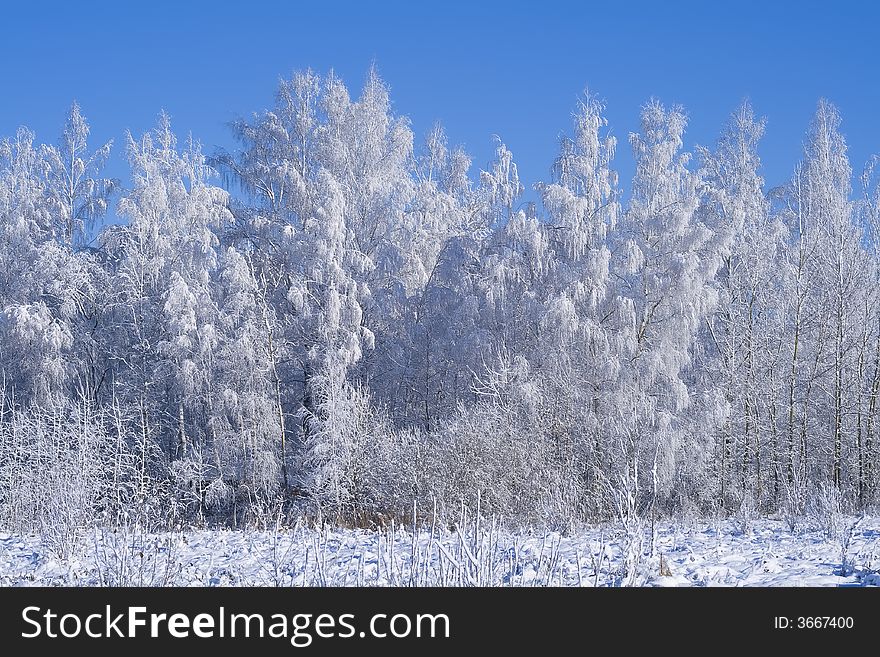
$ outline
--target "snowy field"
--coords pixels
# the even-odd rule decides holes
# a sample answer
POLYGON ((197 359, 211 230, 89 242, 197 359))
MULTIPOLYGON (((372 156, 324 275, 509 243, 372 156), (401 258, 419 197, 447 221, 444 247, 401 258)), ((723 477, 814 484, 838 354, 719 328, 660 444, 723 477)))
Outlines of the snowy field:
POLYGON ((746 527, 732 520, 658 525, 653 543, 651 531, 625 533, 619 526, 595 527, 567 537, 556 533, 512 534, 489 525, 471 524, 463 534, 430 527, 416 534, 400 529, 384 531, 290 527, 267 532, 203 530, 145 535, 136 531, 98 531, 82 536, 66 558, 59 558, 36 536, 18 536, 0 532, 0 586, 67 585, 194 586, 469 586, 828 586, 880 586, 880 517, 847 518, 843 525, 822 529, 807 526, 793 530, 783 520, 755 520, 746 527))

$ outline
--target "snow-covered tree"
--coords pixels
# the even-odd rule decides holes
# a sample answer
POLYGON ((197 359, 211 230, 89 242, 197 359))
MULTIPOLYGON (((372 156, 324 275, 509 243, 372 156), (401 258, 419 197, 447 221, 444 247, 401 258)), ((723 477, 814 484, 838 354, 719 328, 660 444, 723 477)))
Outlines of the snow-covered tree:
POLYGON ((609 422, 625 478, 640 486, 650 481, 652 503, 679 483, 701 470, 709 449, 705 435, 687 430, 687 415, 696 401, 689 388, 694 339, 706 317, 714 310, 718 296, 711 283, 721 263, 713 232, 701 219, 701 175, 688 168, 689 154, 681 152, 687 118, 680 107, 667 110, 654 99, 642 109, 641 133, 629 136, 637 166, 629 205, 622 217, 614 241, 613 272, 618 281, 615 336, 612 347, 626 366, 621 368, 617 388, 618 401, 609 422))
POLYGON ((0 142, 0 278, 0 332, 3 336, 2 366, 5 381, 20 403, 48 403, 52 399, 67 392, 77 373, 77 355, 71 352, 75 340, 74 331, 78 320, 88 307, 92 286, 99 280, 91 266, 93 259, 85 254, 78 254, 56 239, 53 207, 47 195, 50 188, 46 179, 48 167, 44 152, 33 144, 34 134, 21 128, 13 139, 0 142))
POLYGON ((779 358, 781 330, 777 311, 781 287, 776 278, 787 233, 780 220, 770 214, 770 204, 764 193, 757 148, 764 131, 764 120, 756 117, 749 102, 744 102, 731 116, 714 151, 702 150, 702 167, 708 185, 707 202, 712 211, 722 262, 716 278, 719 297, 717 312, 708 318, 702 338, 705 353, 703 365, 707 394, 715 397, 722 419, 717 454, 720 504, 725 505, 748 494, 759 500, 763 497, 764 477, 770 477, 773 500, 779 497, 781 454, 778 399, 782 395, 779 358))
POLYGON ((206 477, 203 467, 212 444, 210 413, 203 401, 211 399, 210 388, 213 384, 213 355, 217 340, 217 309, 212 288, 218 267, 218 233, 231 219, 226 192, 208 183, 210 173, 198 146, 191 141, 183 152, 178 151, 168 115, 162 114, 156 129, 137 140, 128 135, 128 153, 133 171, 134 187, 121 198, 120 210, 129 222, 105 234, 105 247, 115 262, 111 338, 114 342, 114 393, 136 408, 141 437, 161 446, 170 461, 182 461, 173 467, 186 488, 197 491, 206 477))
POLYGON ((47 194, 50 200, 58 239, 68 246, 75 246, 82 243, 88 231, 92 229, 96 220, 101 219, 107 211, 110 198, 118 184, 115 180, 101 177, 102 170, 110 153, 112 140, 93 152, 89 151, 88 140, 90 128, 78 105, 75 101, 68 112, 62 136, 56 146, 47 146, 44 153, 48 174, 47 194))

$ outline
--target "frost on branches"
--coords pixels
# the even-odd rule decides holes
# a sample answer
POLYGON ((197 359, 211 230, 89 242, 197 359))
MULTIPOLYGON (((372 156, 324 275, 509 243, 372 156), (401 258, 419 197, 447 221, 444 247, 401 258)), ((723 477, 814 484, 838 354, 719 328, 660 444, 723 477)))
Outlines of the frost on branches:
POLYGON ((622 188, 614 163, 618 148, 598 96, 586 91, 533 202, 527 204, 513 151, 496 136, 494 158, 478 171, 438 124, 419 137, 394 109, 386 85, 373 68, 355 97, 334 73, 301 72, 280 83, 272 107, 231 125, 238 147, 206 155, 194 137, 179 140, 164 112, 151 132, 123 139, 131 174, 126 186, 103 175, 112 144, 91 147, 89 126, 78 104, 71 107, 56 145, 39 145, 24 127, 0 145, 0 522, 8 530, 41 532, 62 555, 92 526, 162 527, 180 523, 263 524, 290 507, 334 522, 369 523, 433 512, 453 519, 465 507, 515 523, 536 523, 564 530, 577 523, 615 518, 627 529, 626 559, 637 560, 645 522, 671 515, 777 513, 795 519, 832 497, 839 512, 866 509, 877 502, 880 377, 880 169, 872 159, 854 184, 839 114, 830 102, 820 101, 789 184, 766 190, 758 158, 765 123, 746 102, 734 111, 714 146, 686 149, 686 110, 651 99, 642 109, 639 132, 628 136, 636 174, 622 188))

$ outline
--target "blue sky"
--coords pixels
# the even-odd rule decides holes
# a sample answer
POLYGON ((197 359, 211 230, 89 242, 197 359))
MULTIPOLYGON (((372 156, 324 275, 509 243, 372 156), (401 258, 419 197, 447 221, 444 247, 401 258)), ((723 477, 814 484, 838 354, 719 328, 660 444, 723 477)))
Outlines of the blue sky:
POLYGON ((151 128, 160 109, 166 108, 180 137, 191 131, 210 153, 215 145, 232 147, 227 121, 270 106, 279 77, 309 66, 321 74, 333 68, 356 93, 372 60, 390 87, 396 113, 409 115, 418 139, 436 119, 444 123, 451 141, 465 146, 479 169, 492 157, 491 135, 499 133, 513 152, 526 185, 547 178, 559 134, 568 130, 578 95, 587 85, 606 100, 612 130, 620 141, 617 162, 625 189, 633 169, 626 135, 637 128, 639 108, 650 97, 684 105, 691 118, 686 145, 713 144, 726 117, 745 96, 769 119, 761 153, 768 185, 784 183, 800 155, 804 132, 819 96, 826 96, 839 106, 854 168, 859 171, 871 153, 880 152, 880 59, 876 45, 880 11, 873 2, 602 2, 352 2, 184 1, 118 2, 21 2, 4 5, 0 46, 0 135, 9 135, 20 125, 28 125, 42 141, 55 141, 70 101, 77 98, 91 123, 95 141, 115 138, 117 147, 110 173, 122 175, 121 145, 126 128, 139 133, 151 128))

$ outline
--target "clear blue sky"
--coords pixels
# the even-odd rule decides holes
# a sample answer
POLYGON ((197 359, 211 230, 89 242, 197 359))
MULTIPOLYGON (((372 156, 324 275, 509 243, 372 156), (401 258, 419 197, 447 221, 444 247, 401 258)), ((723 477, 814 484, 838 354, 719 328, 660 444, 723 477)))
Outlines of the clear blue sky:
POLYGON ((372 60, 390 87, 396 112, 408 115, 419 138, 435 120, 443 121, 452 142, 465 145, 479 169, 492 157, 491 135, 499 133, 511 148, 527 185, 546 178, 560 132, 567 131, 578 94, 588 85, 606 99, 612 129, 621 141, 616 162, 626 188, 632 167, 626 136, 637 127, 639 108, 650 96, 686 106, 691 119, 686 145, 713 143, 725 118, 746 95, 769 121, 762 151, 768 185, 782 184, 800 156, 803 134, 820 95, 829 98, 841 108, 853 166, 858 172, 870 154, 880 152, 880 9, 868 2, 710 2, 436 2, 302 2, 259 1, 46 2, 36 0, 4 4, 0 41, 0 135, 11 135, 18 125, 29 125, 43 141, 55 141, 70 102, 77 98, 91 123, 95 141, 115 138, 117 147, 111 173, 122 174, 121 142, 126 128, 137 134, 152 127, 160 108, 166 108, 180 137, 191 131, 210 153, 215 145, 232 146, 226 122, 271 105, 278 78, 308 66, 323 74, 332 67, 356 94, 372 60))

